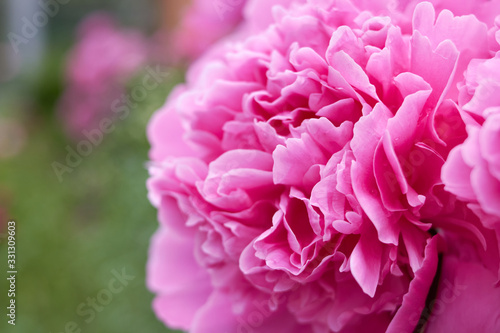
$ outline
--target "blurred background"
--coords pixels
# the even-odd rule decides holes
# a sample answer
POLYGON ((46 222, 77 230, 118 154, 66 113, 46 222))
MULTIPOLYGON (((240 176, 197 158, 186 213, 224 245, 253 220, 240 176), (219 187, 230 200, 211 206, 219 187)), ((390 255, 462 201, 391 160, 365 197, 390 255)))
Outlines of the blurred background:
POLYGON ((156 318, 151 309, 152 294, 146 289, 144 274, 150 237, 157 227, 156 210, 149 204, 145 186, 149 146, 145 134, 147 123, 153 112, 163 105, 171 88, 183 80, 184 66, 170 58, 171 48, 162 33, 175 25, 184 2, 180 0, 115 0, 3 0, 0 4, 0 225, 1 308, 6 309, 8 303, 6 221, 16 220, 16 326, 8 325, 5 310, 1 311, 0 332, 170 332, 156 318))

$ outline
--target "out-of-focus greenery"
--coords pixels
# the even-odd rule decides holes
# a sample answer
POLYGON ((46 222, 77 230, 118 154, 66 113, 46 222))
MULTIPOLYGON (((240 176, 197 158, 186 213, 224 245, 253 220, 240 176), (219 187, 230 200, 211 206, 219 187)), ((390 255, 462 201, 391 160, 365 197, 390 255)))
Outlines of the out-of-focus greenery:
MULTIPOLYGON (((62 66, 64 53, 60 52, 47 58, 40 77, 30 89, 9 87, 0 92, 0 115, 17 120, 27 131, 26 145, 17 156, 0 160, 0 206, 7 206, 7 217, 17 222, 17 244, 16 327, 7 324, 6 309, 8 305, 7 289, 7 247, 5 239, 0 239, 0 308, 0 332, 36 333, 41 332, 63 333, 68 322, 75 321, 83 333, 143 333, 170 332, 155 316, 151 308, 152 295, 145 287, 145 270, 149 241, 157 226, 156 210, 148 202, 145 184, 148 174, 145 166, 149 147, 145 134, 146 125, 152 113, 162 105, 172 85, 181 79, 182 74, 173 70, 170 81, 150 92, 147 99, 134 108, 127 118, 116 123, 114 131, 105 135, 102 143, 94 147, 92 153, 71 173, 65 173, 60 183, 51 166, 54 161, 65 163, 67 145, 75 149, 77 143, 65 138, 57 115, 53 110, 55 101, 62 87, 58 66, 62 66), (76 311, 79 305, 87 302, 87 297, 95 298, 100 290, 107 289, 114 269, 120 273, 124 267, 126 273, 135 277, 120 293, 114 294, 111 302, 88 323, 76 311), (24 97, 27 90, 31 94, 24 97)), ((129 88, 138 83, 143 74, 139 73, 129 88)))

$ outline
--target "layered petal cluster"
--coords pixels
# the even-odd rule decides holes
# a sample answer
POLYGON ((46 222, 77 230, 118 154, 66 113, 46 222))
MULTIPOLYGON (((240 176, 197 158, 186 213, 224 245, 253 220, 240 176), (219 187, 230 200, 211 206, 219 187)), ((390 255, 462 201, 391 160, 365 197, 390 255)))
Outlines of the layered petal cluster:
MULTIPOLYGON (((157 295, 154 305, 156 313, 167 325, 195 332, 412 332, 417 326, 438 267, 438 254, 457 229, 471 231, 473 246, 482 249, 485 229, 468 220, 469 208, 444 189, 440 173, 452 147, 464 141, 467 134, 455 101, 459 93, 456 83, 472 58, 490 58, 491 26, 471 15, 457 16, 445 9, 437 15, 432 3, 421 3, 413 7, 409 28, 401 26, 396 15, 376 11, 356 0, 310 0, 272 7, 274 23, 242 40, 224 43, 194 64, 187 76, 187 83, 175 89, 165 106, 152 119, 147 133, 152 145, 149 187, 150 200, 159 209, 160 229, 153 240, 148 267, 148 285, 157 295)), ((498 263, 482 266, 498 271, 498 263)))
MULTIPOLYGON (((481 260, 462 260, 463 257, 470 258, 470 252, 463 256, 464 250, 456 251, 459 255, 446 260, 443 267, 446 281, 451 281, 455 287, 464 290, 449 305, 431 318, 430 332, 439 332, 445 326, 452 328, 456 326, 456 332, 465 332, 472 330, 494 332, 500 330, 500 314, 495 311, 489 314, 488 309, 498 307, 500 294, 498 262, 498 251, 500 235, 500 147, 500 100, 498 96, 500 92, 500 53, 489 59, 478 59, 471 61, 465 74, 465 78, 460 88, 459 103, 460 111, 465 122, 468 135, 464 142, 456 146, 451 152, 442 170, 442 177, 446 190, 453 193, 469 207, 480 220, 481 227, 488 229, 489 233, 496 234, 497 243, 493 242, 486 246, 487 252, 482 255, 481 260), (478 310, 463 317, 460 321, 452 322, 448 319, 469 305, 473 298, 476 302, 478 310), (471 322, 470 317, 475 318, 471 322)), ((441 295, 448 291, 441 289, 441 295)))
POLYGON ((500 94, 500 53, 493 58, 485 60, 481 59, 475 60, 470 63, 465 76, 465 80, 460 90, 460 105, 467 127, 468 136, 464 143, 454 148, 443 170, 443 179, 447 190, 455 194, 461 199, 470 203, 471 208, 476 211, 485 225, 491 228, 500 229, 500 94))
MULTIPOLYGON (((215 43, 221 39, 233 33, 229 38, 233 38, 239 35, 247 35, 273 22, 271 7, 278 5, 286 7, 293 3, 306 3, 306 0, 274 0, 270 1, 260 0, 192 0, 185 8, 177 9, 181 18, 170 33, 167 39, 168 51, 169 56, 175 61, 196 59, 211 47, 215 43)), ((390 16, 393 22, 399 26, 407 34, 412 28, 411 21, 413 12, 416 6, 422 0, 379 0, 375 1, 361 0, 352 0, 357 7, 377 15, 390 16)), ((462 15, 473 14, 489 25, 493 24, 499 5, 494 1, 483 0, 475 1, 431 0, 437 11, 449 9, 456 15, 462 15)), ((166 10, 173 11, 168 6, 166 10)))
POLYGON ((111 113, 113 101, 121 96, 124 91, 125 84, 146 60, 148 56, 148 48, 146 40, 138 31, 119 28, 112 17, 104 13, 95 13, 86 18, 81 24, 78 33, 78 40, 68 58, 66 74, 67 87, 59 104, 59 112, 69 136, 76 139, 83 138, 83 131, 96 129, 100 121, 111 113))

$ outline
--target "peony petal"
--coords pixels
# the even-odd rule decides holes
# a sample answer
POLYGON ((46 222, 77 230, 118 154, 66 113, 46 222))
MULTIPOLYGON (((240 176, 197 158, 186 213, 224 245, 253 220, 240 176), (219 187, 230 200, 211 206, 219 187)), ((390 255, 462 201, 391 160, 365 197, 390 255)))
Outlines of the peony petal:
POLYGON ((433 333, 451 331, 459 333, 474 332, 494 333, 500 331, 500 287, 495 285, 497 277, 477 262, 465 262, 453 257, 444 257, 442 272, 436 299, 434 301, 434 306, 428 317, 428 326, 426 332, 433 333))
POLYGON ((421 268, 415 272, 415 276, 411 282, 408 292, 404 297, 402 305, 395 315, 388 328, 386 333, 413 332, 419 321, 421 313, 425 306, 427 297, 437 269, 438 264, 437 245, 438 241, 437 237, 433 237, 428 243, 425 249, 425 259, 423 260, 421 268))
POLYGON ((192 238, 186 236, 182 236, 167 228, 161 227, 155 235, 152 240, 147 267, 147 280, 148 288, 158 293, 153 305, 158 317, 168 325, 176 328, 189 329, 196 313, 205 303, 212 288, 206 271, 199 266, 194 257, 192 238))
POLYGON ((377 239, 374 232, 367 232, 365 230, 353 251, 350 257, 350 268, 353 276, 365 293, 371 297, 374 297, 379 281, 383 246, 381 244, 377 239))
POLYGON ((462 155, 462 147, 457 145, 450 153, 447 161, 443 167, 442 172, 442 177, 443 181, 446 185, 445 188, 452 193, 465 200, 475 200, 474 190, 471 185, 470 178, 472 169, 464 161, 462 155))

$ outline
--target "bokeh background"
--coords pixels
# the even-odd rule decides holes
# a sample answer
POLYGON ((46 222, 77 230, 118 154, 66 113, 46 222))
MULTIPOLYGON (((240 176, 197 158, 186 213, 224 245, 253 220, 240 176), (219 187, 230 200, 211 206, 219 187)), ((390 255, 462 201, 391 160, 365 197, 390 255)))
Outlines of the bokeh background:
POLYGON ((0 332, 73 332, 70 322, 75 322, 80 332, 169 332, 151 311, 152 295, 145 286, 145 269, 149 240, 157 226, 156 211, 149 203, 145 186, 149 146, 146 137, 146 125, 153 112, 161 106, 174 85, 183 80, 184 70, 163 60, 162 55, 169 45, 161 45, 161 32, 176 19, 176 13, 169 9, 172 5, 160 0, 62 0, 56 14, 25 43, 19 44, 19 53, 14 53, 9 33, 21 35, 25 18, 31 19, 41 9, 39 0, 3 0, 0 4, 0 275, 1 309, 8 307, 7 286, 7 249, 5 236, 6 220, 15 220, 17 225, 17 246, 16 326, 7 325, 6 310, 1 311, 0 332), (54 170, 54 161, 64 164, 69 148, 76 149, 79 141, 69 134, 61 113, 61 98, 68 86, 66 70, 69 56, 77 41, 77 28, 86 17, 96 11, 105 11, 114 18, 120 27, 140 33, 150 45, 160 45, 160 49, 149 50, 147 60, 130 75, 120 81, 126 94, 138 86, 147 73, 146 66, 160 66, 169 72, 169 77, 132 108, 128 116, 115 122, 114 127, 71 172, 65 172, 60 180, 54 170), (92 320, 77 313, 78 307, 107 288, 114 271, 123 271, 135 278, 107 304, 99 308, 92 320))

